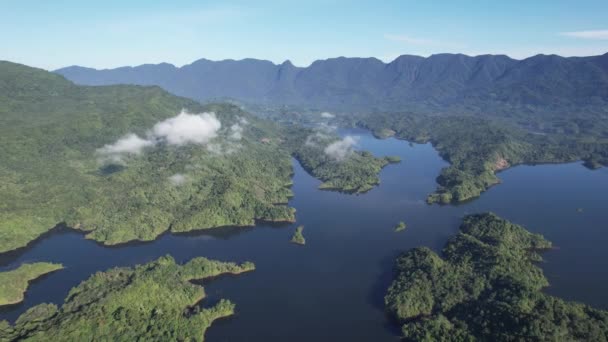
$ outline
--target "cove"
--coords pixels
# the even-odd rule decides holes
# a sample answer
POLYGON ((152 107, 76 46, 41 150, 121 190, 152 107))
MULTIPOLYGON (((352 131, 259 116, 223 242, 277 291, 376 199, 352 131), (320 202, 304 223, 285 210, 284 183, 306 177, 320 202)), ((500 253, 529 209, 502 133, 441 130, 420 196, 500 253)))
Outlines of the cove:
POLYGON ((59 229, 20 252, 0 256, 1 269, 12 269, 24 262, 46 261, 63 263, 66 268, 35 281, 27 292, 23 303, 1 309, 0 319, 13 320, 29 307, 42 302, 61 303, 70 289, 93 273, 116 266, 127 266, 147 262, 169 253, 180 263, 197 256, 236 262, 251 261, 256 264, 256 271, 235 277, 223 277, 205 285, 208 296, 204 304, 212 303, 220 298, 227 298, 237 303, 236 316, 215 323, 207 334, 207 341, 229 341, 390 340, 398 340, 396 328, 384 314, 383 297, 391 278, 393 261, 398 253, 422 244, 438 250, 457 229, 463 214, 491 211, 551 240, 558 248, 544 254, 545 262, 541 265, 551 284, 546 292, 570 300, 577 300, 608 310, 608 297, 602 287, 607 280, 608 253, 606 249, 608 213, 605 209, 603 194, 608 192, 608 171, 604 169, 590 171, 578 163, 555 165, 518 166, 498 174, 503 183, 492 188, 476 200, 456 206, 427 205, 424 200, 436 187, 435 178, 446 164, 429 144, 413 144, 395 139, 377 140, 364 130, 344 130, 341 134, 359 136, 359 148, 369 150, 378 156, 399 155, 402 163, 387 166, 380 175, 382 185, 363 195, 351 195, 318 190, 319 181, 310 176, 295 162, 292 206, 297 209, 297 222, 291 225, 260 224, 252 228, 225 228, 184 235, 165 234, 154 242, 104 248, 77 232, 59 229), (288 243, 297 225, 305 225, 306 247, 288 243), (407 222, 408 229, 396 234, 392 228, 399 221, 407 222))

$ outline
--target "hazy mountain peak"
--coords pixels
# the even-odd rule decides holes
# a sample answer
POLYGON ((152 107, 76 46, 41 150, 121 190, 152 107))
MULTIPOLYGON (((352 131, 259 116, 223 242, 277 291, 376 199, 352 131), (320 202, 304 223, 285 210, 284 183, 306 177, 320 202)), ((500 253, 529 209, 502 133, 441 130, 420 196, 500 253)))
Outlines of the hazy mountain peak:
POLYGON ((516 60, 504 55, 490 55, 468 56, 463 54, 443 53, 426 57, 402 55, 387 64, 374 57, 338 57, 314 61, 309 67, 296 67, 288 60, 278 65, 266 60, 252 59, 213 61, 204 58, 179 68, 165 63, 128 68, 98 70, 74 66, 55 71, 76 83, 92 85, 124 83, 148 85, 158 85, 175 94, 203 101, 216 98, 233 98, 244 101, 346 109, 384 108, 388 109, 421 108, 432 110, 444 110, 454 105, 466 112, 464 102, 469 101, 476 110, 489 101, 501 101, 488 106, 495 109, 512 101, 517 105, 552 106, 555 102, 572 103, 574 109, 582 103, 608 101, 608 94, 602 92, 608 85, 608 54, 592 57, 566 58, 555 55, 538 55, 521 60, 516 60), (587 86, 590 80, 597 86, 593 89, 587 86))

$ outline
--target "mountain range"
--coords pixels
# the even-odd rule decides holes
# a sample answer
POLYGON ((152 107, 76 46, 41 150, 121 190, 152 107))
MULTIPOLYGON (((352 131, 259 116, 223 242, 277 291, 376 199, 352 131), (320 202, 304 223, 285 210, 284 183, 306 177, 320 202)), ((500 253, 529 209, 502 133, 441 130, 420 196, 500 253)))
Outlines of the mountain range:
POLYGON ((521 60, 516 60, 504 55, 491 55, 469 56, 461 54, 439 54, 426 57, 403 55, 387 64, 375 58, 350 58, 342 57, 316 61, 307 67, 296 67, 289 60, 277 65, 269 61, 252 59, 215 61, 201 59, 180 68, 166 63, 98 70, 79 66, 66 67, 55 71, 78 84, 88 85, 130 84, 157 85, 174 94, 201 101, 230 98, 249 103, 300 106, 331 110, 402 110, 474 112, 508 112, 514 109, 530 111, 558 111, 562 112, 587 110, 605 112, 608 101, 608 53, 599 56, 583 57, 563 57, 555 55, 538 55, 521 60))

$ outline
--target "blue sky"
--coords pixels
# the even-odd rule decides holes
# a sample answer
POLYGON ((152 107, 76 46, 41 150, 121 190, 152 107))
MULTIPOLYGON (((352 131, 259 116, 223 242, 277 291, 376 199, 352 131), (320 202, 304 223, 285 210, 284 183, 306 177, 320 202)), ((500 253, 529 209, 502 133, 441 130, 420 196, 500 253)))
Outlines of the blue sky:
POLYGON ((608 1, 543 1, 482 1, 331 1, 157 1, 151 0, 129 1, 67 1, 0 0, 0 58, 46 69, 53 69, 74 64, 99 68, 167 62, 180 66, 203 57, 214 60, 224 59, 259 58, 279 63, 287 59, 300 66, 306 66, 316 59, 343 56, 375 57, 388 61, 402 54, 427 55, 444 52, 460 52, 471 55, 486 54, 506 54, 516 58, 523 58, 540 53, 554 53, 566 56, 581 56, 608 53, 608 1))

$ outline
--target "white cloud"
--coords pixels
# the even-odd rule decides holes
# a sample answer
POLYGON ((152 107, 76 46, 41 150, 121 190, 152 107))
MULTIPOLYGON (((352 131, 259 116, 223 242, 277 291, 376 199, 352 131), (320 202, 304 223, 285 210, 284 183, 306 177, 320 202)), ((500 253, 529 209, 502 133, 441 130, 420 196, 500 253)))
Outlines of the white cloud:
POLYGON ((241 126, 237 123, 238 124, 233 124, 230 128, 231 133, 230 133, 229 137, 234 140, 240 140, 242 139, 243 127, 241 126))
POLYGON ((214 113, 190 114, 182 110, 182 112, 175 117, 171 118, 158 123, 152 128, 152 135, 159 139, 165 140, 168 144, 177 145, 184 145, 189 143, 200 144, 205 144, 215 137, 221 127, 221 123, 216 117, 214 113))
POLYGON ((335 116, 335 115, 329 112, 323 112, 320 114, 322 118, 328 118, 328 119, 336 117, 335 116))
POLYGON ((141 138, 135 134, 130 133, 117 140, 114 144, 108 144, 101 148, 96 151, 114 162, 121 162, 123 156, 128 155, 136 155, 141 153, 145 147, 155 145, 152 141, 141 138))
POLYGON ((223 154, 223 150, 221 145, 217 143, 211 143, 206 146, 207 150, 212 153, 215 154, 219 155, 223 154))
MULTIPOLYGON (((178 115, 155 124, 153 128, 147 134, 147 139, 141 138, 135 134, 130 133, 119 139, 115 143, 106 145, 96 151, 103 156, 100 162, 104 162, 108 160, 119 163, 123 163, 123 158, 128 155, 136 155, 142 153, 145 147, 153 146, 163 141, 171 145, 182 145, 190 143, 205 145, 212 139, 216 137, 221 127, 221 123, 213 113, 190 114, 182 110, 178 115)), ((241 119, 237 125, 242 125, 247 123, 246 119, 241 119)), ((234 133, 242 134, 242 126, 240 130, 232 131, 234 133)))
POLYGON ((179 186, 183 185, 188 179, 187 176, 178 173, 171 176, 168 179, 171 184, 175 186, 179 186))
POLYGON ((230 131, 229 138, 233 140, 241 140, 244 129, 244 126, 248 124, 248 121, 244 118, 240 118, 238 122, 234 124, 230 127, 230 131))
POLYGON ((565 32, 561 32, 560 35, 568 37, 584 39, 595 40, 608 40, 608 30, 588 30, 584 31, 577 31, 565 32))
POLYGON ((315 128, 317 131, 322 133, 329 134, 337 131, 338 127, 335 125, 330 125, 324 122, 320 122, 322 123, 317 124, 315 128))
POLYGON ((211 153, 217 155, 229 155, 238 151, 241 147, 241 145, 237 143, 231 143, 229 142, 224 144, 218 143, 211 143, 206 146, 207 150, 211 153))
POLYGON ((352 154, 354 146, 358 143, 358 138, 350 135, 345 137, 341 140, 334 142, 328 145, 324 150, 325 154, 334 159, 338 161, 341 161, 352 154))

